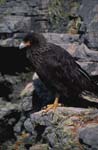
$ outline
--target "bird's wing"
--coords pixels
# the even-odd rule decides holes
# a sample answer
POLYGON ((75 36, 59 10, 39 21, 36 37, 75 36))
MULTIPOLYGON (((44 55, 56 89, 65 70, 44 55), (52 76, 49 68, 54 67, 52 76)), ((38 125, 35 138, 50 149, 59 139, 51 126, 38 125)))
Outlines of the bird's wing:
POLYGON ((49 46, 49 51, 43 54, 44 63, 40 66, 42 66, 42 77, 44 77, 44 81, 46 79, 47 81, 52 82, 53 82, 53 86, 58 85, 62 86, 63 89, 66 86, 73 89, 76 86, 82 89, 83 88, 85 88, 86 84, 88 84, 90 79, 89 75, 77 64, 72 56, 66 51, 62 48, 53 44, 51 44, 50 48, 49 46), (44 71, 46 72, 43 72, 44 71))

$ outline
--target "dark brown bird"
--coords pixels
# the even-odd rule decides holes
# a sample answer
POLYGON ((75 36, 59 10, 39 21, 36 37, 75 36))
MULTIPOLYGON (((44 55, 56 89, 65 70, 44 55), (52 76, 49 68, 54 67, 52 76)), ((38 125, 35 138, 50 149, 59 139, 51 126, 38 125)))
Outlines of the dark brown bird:
POLYGON ((72 56, 64 49, 54 44, 47 42, 43 35, 36 33, 28 33, 24 38, 22 43, 19 45, 20 49, 27 47, 26 52, 27 50, 27 57, 30 61, 35 71, 39 76, 42 81, 50 91, 54 94, 55 94, 55 99, 54 104, 50 105, 49 106, 46 111, 47 111, 50 109, 54 109, 59 105, 58 103, 60 96, 64 96, 66 100, 66 98, 76 98, 80 95, 82 91, 90 91, 94 93, 97 93, 97 85, 92 81, 90 76, 77 64, 72 56))

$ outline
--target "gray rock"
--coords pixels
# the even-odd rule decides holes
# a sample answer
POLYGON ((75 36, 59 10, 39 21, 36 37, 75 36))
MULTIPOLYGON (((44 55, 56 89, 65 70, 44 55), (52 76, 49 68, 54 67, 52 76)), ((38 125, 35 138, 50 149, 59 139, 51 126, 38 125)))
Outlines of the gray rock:
POLYGON ((83 69, 87 71, 89 74, 93 76, 98 74, 98 58, 97 60, 98 56, 98 52, 93 50, 91 50, 88 48, 87 47, 85 44, 82 44, 78 46, 77 47, 74 53, 73 54, 74 57, 77 58, 78 61, 77 61, 83 69))
POLYGON ((89 32, 91 33, 87 33, 85 37, 85 42, 88 47, 88 48, 96 50, 98 49, 98 33, 96 32, 89 32))
POLYGON ((85 150, 97 150, 98 148, 98 126, 90 125, 89 126, 89 127, 82 128, 79 133, 79 137, 80 143, 84 145, 85 150))
POLYGON ((34 130, 33 124, 32 123, 29 117, 24 123, 24 127, 25 127, 27 131, 32 133, 34 130))
POLYGON ((47 23, 47 14, 46 10, 48 3, 49 0, 45 1, 43 1, 37 0, 36 2, 33 0, 34 1, 29 0, 28 2, 26 1, 19 1, 17 0, 15 1, 12 0, 7 2, 5 0, 4 3, 0 5, 0 13, 1 11, 0 20, 1 24, 0 25, 0 33, 6 33, 21 32, 30 31, 31 29, 36 30, 37 30, 41 31, 46 29, 47 23), (36 28, 39 27, 41 28, 36 28), (45 20, 46 18, 46 22, 45 20))
MULTIPOLYGON (((57 150, 61 149, 64 150, 69 148, 69 149, 73 148, 75 150, 76 147, 78 150, 78 146, 71 143, 72 144, 68 144, 70 143, 71 133, 71 126, 68 126, 72 123, 71 120, 67 119, 70 117, 68 117, 69 113, 71 117, 72 114, 72 116, 78 114, 76 115, 80 115, 86 111, 86 109, 72 108, 68 108, 60 107, 54 112, 50 111, 46 113, 44 113, 41 111, 31 114, 29 118, 24 122, 25 130, 32 134, 33 138, 33 141, 36 142, 35 139, 41 143, 43 143, 43 141, 46 141, 51 150, 57 150)), ((74 144, 74 139, 73 142, 74 144)))
MULTIPOLYGON (((88 0, 81 0, 73 2, 71 1, 69 2, 68 0, 64 1, 63 7, 61 9, 65 10, 62 12, 64 13, 65 11, 65 17, 64 17, 61 15, 59 23, 59 27, 58 24, 54 29, 52 25, 54 23, 50 24, 49 19, 51 20, 51 18, 49 18, 48 6, 50 1, 48 0, 42 0, 44 1, 36 0, 38 1, 30 0, 26 1, 20 0, 22 1, 17 0, 15 1, 11 0, 9 1, 5 1, 1 4, 0 5, 0 23, 1 21, 0 28, 0 33, 9 33, 20 32, 24 32, 32 30, 40 32, 45 32, 50 30, 50 31, 54 32, 54 30, 58 32, 64 32, 64 34, 67 30, 67 26, 69 21, 68 18, 68 14, 75 13, 83 17, 84 23, 86 24, 88 32, 90 33, 94 32, 96 33, 98 29, 98 23, 97 19, 98 17, 97 12, 98 2, 97 0, 91 1, 93 0, 89 0, 89 2, 88 4, 88 0), (71 5, 70 9, 69 6, 69 5, 71 5)), ((98 43, 96 42, 95 42, 96 44, 98 43)))
POLYGON ((22 101, 21 106, 23 111, 29 111, 33 109, 32 102, 32 96, 27 96, 29 97, 24 97, 22 101))
POLYGON ((19 120, 15 125, 13 129, 15 133, 20 134, 21 134, 23 124, 26 118, 25 116, 22 116, 19 120))
POLYGON ((95 18, 97 18, 98 8, 97 10, 98 6, 98 1, 97 0, 91 1, 93 0, 89 0, 89 2, 88 4, 88 0, 82 0, 82 2, 79 9, 79 14, 82 16, 87 27, 88 32, 95 32, 96 33, 98 29, 98 20, 95 18))
POLYGON ((37 144, 33 146, 29 149, 32 150, 40 150, 38 149, 43 150, 48 150, 48 145, 46 144, 37 144))
POLYGON ((98 51, 91 50, 84 44, 80 44, 82 45, 78 45, 74 53, 73 54, 74 58, 75 57, 80 61, 90 61, 95 62, 93 61, 97 62, 98 60, 97 61, 98 55, 98 51))
POLYGON ((11 113, 12 112, 14 111, 12 110, 18 111, 20 109, 19 106, 20 105, 9 103, 11 102, 7 102, 5 103, 0 105, 0 119, 4 119, 4 117, 5 117, 11 113))

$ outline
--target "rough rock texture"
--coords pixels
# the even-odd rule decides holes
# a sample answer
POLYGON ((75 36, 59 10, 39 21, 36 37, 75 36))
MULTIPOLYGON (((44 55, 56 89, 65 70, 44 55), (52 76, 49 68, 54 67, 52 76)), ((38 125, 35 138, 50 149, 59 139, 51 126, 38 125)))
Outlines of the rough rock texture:
POLYGON ((85 150, 90 150, 94 149, 97 150, 98 148, 98 139, 97 141, 98 137, 98 125, 94 124, 96 125, 92 124, 94 125, 89 125, 86 127, 81 129, 79 135, 79 139, 82 145, 83 143, 85 150))
POLYGON ((45 0, 41 1, 40 0, 34 1, 36 0, 31 0, 25 1, 27 0, 20 1, 22 0, 18 0, 12 1, 14 0, 6 1, 6 0, 0 4, 0 13, 1 11, 0 20, 0 29, 1 37, 3 37, 3 39, 5 34, 5 36, 11 36, 13 33, 18 32, 23 32, 33 30, 45 31, 47 26, 46 24, 47 22, 47 4, 49 0, 45 0), (5 33, 4 35, 3 34, 4 33, 5 33))
POLYGON ((88 48, 96 50, 98 50, 98 35, 97 31, 93 32, 90 32, 85 35, 85 42, 88 47, 88 48))
POLYGON ((79 9, 79 13, 84 19, 85 24, 86 22, 88 32, 92 32, 96 33, 97 30, 98 32, 98 1, 97 0, 91 1, 93 0, 89 0, 89 3, 88 0, 81 0, 81 4, 79 9))
POLYGON ((40 149, 45 150, 43 149, 48 150, 48 149, 53 150, 60 150, 58 149, 67 150, 71 150, 69 149, 78 150, 90 150, 94 148, 97 150, 96 147, 98 143, 97 142, 97 132, 98 110, 91 109, 75 108, 69 107, 71 108, 61 107, 63 108, 59 107, 55 112, 51 111, 47 112, 49 113, 44 113, 41 111, 37 112, 32 114, 23 121, 23 125, 25 129, 25 132, 21 134, 18 138, 16 142, 12 147, 17 147, 17 149, 23 149, 23 150, 27 147, 30 147, 30 150, 40 150, 38 149, 40 146, 40 149), (90 134, 91 136, 88 135, 90 134))
MULTIPOLYGON (((0 100, 0 136, 1 150, 5 149, 8 150, 17 149, 26 150, 31 147, 31 150, 34 149, 34 150, 39 148, 47 150, 50 148, 50 150, 57 150, 61 149, 64 150, 68 150, 72 149, 74 150, 78 150, 83 146, 79 144, 79 139, 81 144, 82 144, 80 138, 78 138, 80 133, 78 135, 78 128, 79 130, 82 128, 86 125, 88 124, 97 123, 97 119, 98 113, 97 109, 91 109, 87 107, 97 107, 97 104, 98 100, 97 99, 93 100, 96 102, 87 102, 81 99, 81 103, 80 105, 80 100, 72 102, 69 99, 69 102, 65 104, 69 106, 82 107, 80 108, 68 107, 70 108, 64 107, 58 108, 55 112, 51 111, 47 112, 49 113, 45 113, 42 111, 37 111, 39 110, 44 106, 52 102, 54 98, 52 96, 46 89, 41 82, 36 74, 35 75, 34 73, 32 86, 30 86, 31 90, 30 89, 31 92, 24 95, 20 95, 22 90, 24 89, 23 86, 20 88, 19 93, 15 94, 19 96, 18 97, 16 96, 12 104, 11 98, 10 100, 11 102, 7 102, 5 97, 5 102, 3 96, 0 100), (88 108, 86 109, 82 108, 84 107, 88 108)), ((18 90, 18 86, 22 84, 25 86, 30 78, 28 78, 27 74, 23 74, 21 77, 25 80, 21 80, 21 84, 17 83, 16 91, 18 90)), ((20 76, 16 76, 18 77, 14 79, 20 79, 20 76)), ((91 96, 89 100, 92 100, 91 96)))
MULTIPOLYGON (((51 1, 52 0, 28 0, 28 2, 25 0, 14 0, 16 1, 10 0, 2 0, 2 2, 0 4, 0 39, 6 39, 9 41, 11 37, 17 33, 21 33, 29 31, 48 32, 51 27, 49 15, 49 10, 48 8, 51 1)), ((63 14, 59 19, 60 23, 59 28, 57 25, 57 31, 60 32, 66 33, 67 31, 67 26, 69 22, 68 15, 74 13, 81 16, 82 17, 85 24, 86 24, 87 30, 88 35, 87 33, 86 39, 89 44, 89 47, 94 48, 98 48, 98 40, 97 36, 98 26, 98 9, 97 11, 98 5, 98 1, 96 0, 89 0, 89 2, 88 4, 88 0, 77 0, 79 1, 73 0, 63 0, 63 7, 61 4, 61 8, 59 8, 61 11, 63 8, 63 14), (65 16, 65 17, 62 21, 62 17, 65 16)), ((57 12, 54 12, 55 8, 53 8, 54 10, 53 9, 54 14, 58 15, 59 18, 59 10, 57 12)), ((53 28, 50 32, 54 32, 53 28)), ((54 15, 54 19, 55 21, 55 17, 54 15)), ((17 44, 17 39, 16 42, 17 44)))

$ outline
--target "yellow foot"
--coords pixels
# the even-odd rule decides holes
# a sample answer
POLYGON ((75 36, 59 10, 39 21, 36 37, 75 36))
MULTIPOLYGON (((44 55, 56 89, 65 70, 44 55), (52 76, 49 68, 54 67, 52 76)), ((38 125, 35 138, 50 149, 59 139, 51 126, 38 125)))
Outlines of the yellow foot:
POLYGON ((54 104, 50 104, 46 106, 46 109, 44 106, 43 112, 49 112, 47 111, 51 110, 55 111, 57 107, 62 106, 62 104, 58 103, 54 104))

